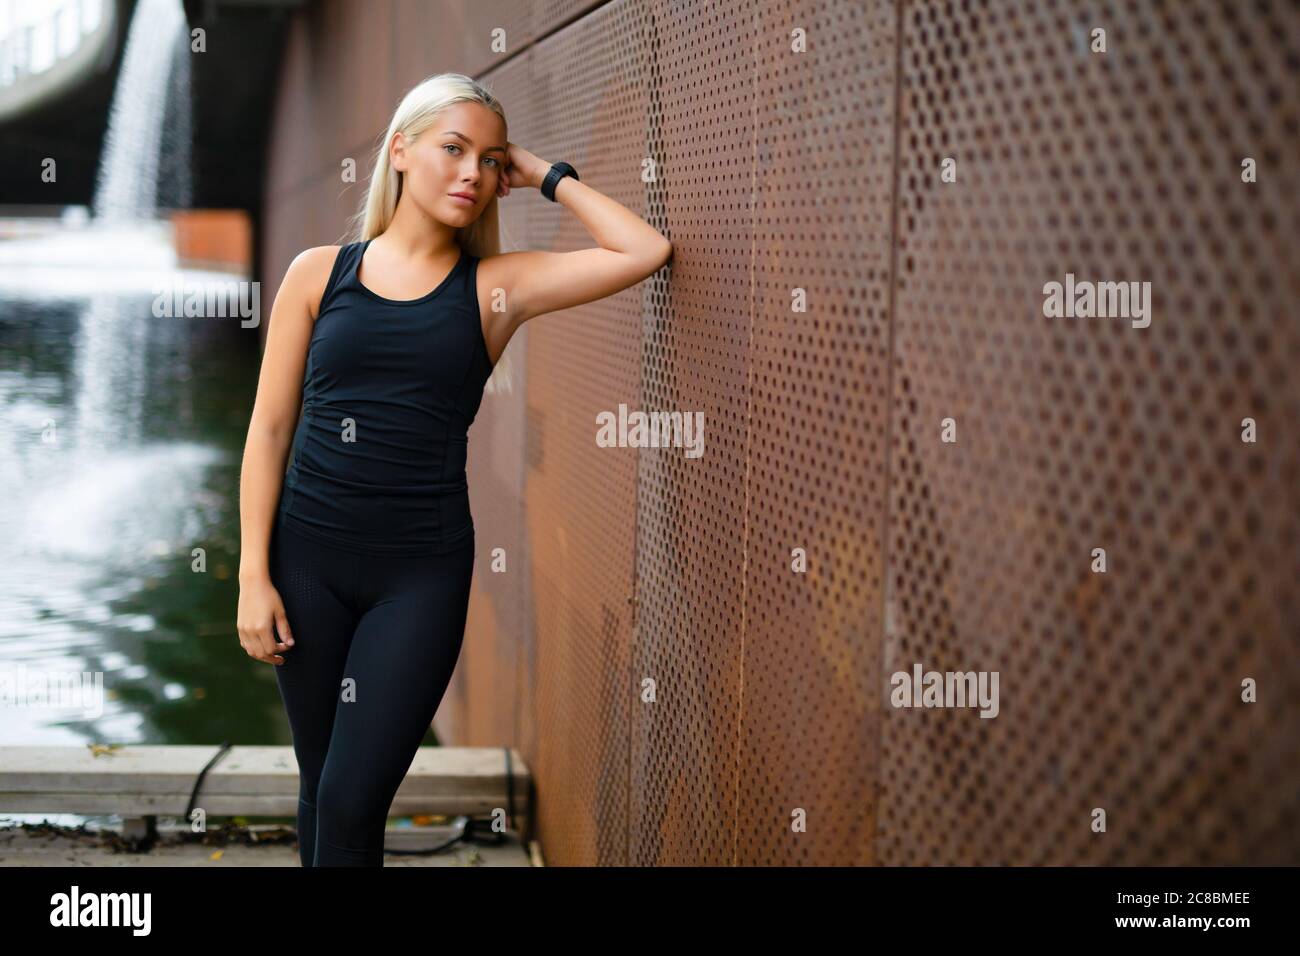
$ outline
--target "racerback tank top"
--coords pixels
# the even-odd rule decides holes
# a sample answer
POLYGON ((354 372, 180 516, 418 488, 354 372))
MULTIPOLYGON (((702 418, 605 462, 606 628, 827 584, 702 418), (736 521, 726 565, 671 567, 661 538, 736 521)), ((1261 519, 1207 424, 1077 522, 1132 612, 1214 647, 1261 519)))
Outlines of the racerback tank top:
POLYGON ((465 252, 439 286, 416 300, 385 299, 361 284, 358 267, 371 239, 341 246, 322 297, 310 340, 303 382, 303 408, 295 433, 278 509, 278 518, 296 532, 346 550, 375 555, 417 555, 452 551, 474 535, 466 473, 468 434, 493 367, 483 336, 476 287, 477 258, 465 252))

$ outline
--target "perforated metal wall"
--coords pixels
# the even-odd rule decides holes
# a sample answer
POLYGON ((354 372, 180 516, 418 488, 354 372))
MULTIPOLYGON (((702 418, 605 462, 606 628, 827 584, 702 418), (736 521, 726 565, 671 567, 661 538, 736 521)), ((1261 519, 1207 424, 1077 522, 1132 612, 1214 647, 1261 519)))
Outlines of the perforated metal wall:
MULTIPOLYGON (((528 713, 530 763, 545 767, 547 803, 538 809, 539 834, 550 862, 625 863, 630 805, 628 769, 629 723, 633 705, 629 668, 632 634, 637 459, 634 451, 599 448, 594 440, 598 412, 638 401, 642 363, 640 327, 644 289, 635 288, 584 309, 554 315, 539 334, 530 323, 506 349, 526 370, 526 441, 513 452, 524 457, 524 531, 528 549, 517 558, 528 574, 531 621, 528 713)), ((647 102, 636 68, 645 51, 635 41, 644 31, 639 3, 603 6, 515 59, 489 77, 496 90, 500 80, 527 89, 528 107, 510 111, 509 136, 543 157, 569 156, 586 182, 600 183, 600 190, 636 210, 642 207, 641 159, 645 154, 647 102)), ((532 192, 523 191, 502 231, 521 248, 578 249, 592 244, 581 224, 532 192)), ((518 587, 520 577, 506 574, 491 581, 494 588, 518 587)), ((471 455, 482 453, 471 435, 471 455)))
POLYGON ((1300 345, 1297 195, 1300 11, 1294 4, 1134 3, 906 4, 903 27, 887 609, 884 669, 999 670, 1003 705, 996 720, 950 710, 884 710, 879 857, 887 863, 1171 864, 1300 861, 1300 623, 1296 603, 1300 526, 1297 439, 1300 345), (1045 318, 1043 286, 1070 273, 1080 280, 1150 281, 1150 326, 1118 318, 1045 318), (1241 680, 1259 680, 1259 703, 1243 704, 1241 680), (1244 417, 1258 420, 1259 442, 1242 443, 1244 417), (1094 807, 1107 811, 1105 835, 1089 828, 1094 807), (957 182, 938 176, 944 158, 956 157, 957 182), (956 442, 941 442, 941 420, 955 418, 956 442), (1258 182, 1241 181, 1246 157, 1258 161, 1258 182), (1092 572, 1094 548, 1106 549, 1107 571, 1092 572), (1106 53, 1093 52, 1093 29, 1105 28, 1106 53))
MULTIPOLYGON (((536 778, 538 835, 551 865, 1300 863, 1300 315, 1300 6, 1286 2, 813 2, 625 0, 533 6, 526 50, 476 69, 506 102, 510 137, 547 159, 572 161, 586 181, 645 217, 675 242, 672 267, 605 302, 533 320, 506 349, 507 384, 487 396, 470 438, 470 476, 479 552, 465 653, 440 721, 455 743, 519 746, 536 778), (1000 712, 892 707, 890 676, 919 664, 927 671, 998 671, 1000 712), (1151 282, 1152 321, 1045 317, 1043 285, 1069 274, 1081 280, 1151 282), (596 414, 631 409, 705 413, 704 453, 596 446, 596 414), (1242 702, 1242 679, 1258 680, 1258 703, 1242 702), (1245 417, 1257 421, 1258 441, 1241 441, 1245 417), (1241 181, 1245 158, 1257 161, 1257 182, 1241 181), (1094 28, 1106 29, 1106 53, 1092 51, 1094 28), (1106 549, 1106 573, 1093 572, 1094 548, 1106 549)), ((574 249, 593 244, 574 216, 523 192, 502 203, 507 248, 574 249)), ((495 11, 447 4, 477 38, 495 11)))

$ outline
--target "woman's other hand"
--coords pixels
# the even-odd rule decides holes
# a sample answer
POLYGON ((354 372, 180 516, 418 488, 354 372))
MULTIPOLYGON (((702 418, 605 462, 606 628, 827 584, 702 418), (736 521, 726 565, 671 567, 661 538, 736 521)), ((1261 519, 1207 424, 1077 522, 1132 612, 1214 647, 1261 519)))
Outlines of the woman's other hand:
POLYGON ((283 653, 291 648, 294 643, 281 597, 268 577, 246 584, 241 581, 237 615, 237 629, 241 645, 249 656, 261 661, 278 665, 284 663, 283 653), (277 642, 276 637, 277 633, 283 637, 283 643, 277 642))

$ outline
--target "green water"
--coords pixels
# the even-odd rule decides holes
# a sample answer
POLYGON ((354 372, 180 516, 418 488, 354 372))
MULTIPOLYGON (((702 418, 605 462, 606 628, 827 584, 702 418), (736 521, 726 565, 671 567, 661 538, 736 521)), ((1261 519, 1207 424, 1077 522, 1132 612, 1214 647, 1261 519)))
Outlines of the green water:
POLYGON ((235 629, 239 540, 238 485, 242 449, 256 387, 260 348, 257 328, 243 328, 238 318, 156 318, 150 291, 96 291, 95 277, 76 270, 45 288, 13 287, 12 269, 0 289, 0 502, 0 690, 0 745, 163 744, 289 744, 290 736, 271 665, 254 661, 240 647, 235 629), (83 679, 86 697, 51 699, 36 695, 42 687, 83 679), (202 549, 207 567, 196 570, 195 548, 202 549))

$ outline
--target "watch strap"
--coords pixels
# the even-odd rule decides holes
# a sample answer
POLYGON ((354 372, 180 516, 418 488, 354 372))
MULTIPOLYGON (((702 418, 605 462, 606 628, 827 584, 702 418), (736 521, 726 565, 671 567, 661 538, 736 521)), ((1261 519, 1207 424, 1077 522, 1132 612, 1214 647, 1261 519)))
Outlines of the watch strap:
POLYGON ((558 162, 553 164, 541 184, 540 191, 544 197, 555 203, 555 189, 559 181, 566 176, 570 176, 578 181, 579 177, 573 166, 565 162, 558 162))

